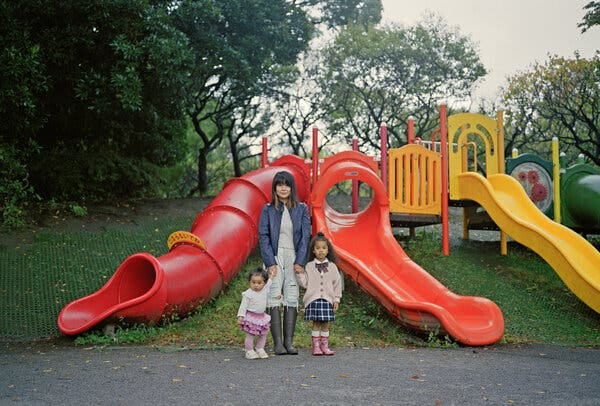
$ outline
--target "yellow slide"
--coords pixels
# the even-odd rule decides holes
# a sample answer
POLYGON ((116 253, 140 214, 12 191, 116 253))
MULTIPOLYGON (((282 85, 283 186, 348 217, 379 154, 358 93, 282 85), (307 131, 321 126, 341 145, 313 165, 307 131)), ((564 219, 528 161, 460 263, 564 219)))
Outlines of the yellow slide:
POLYGON ((572 230, 553 221, 544 215, 531 201, 520 184, 510 176, 502 174, 489 175, 488 179, 475 172, 468 172, 458 175, 459 200, 473 200, 483 207, 498 226, 515 240, 531 249, 543 258, 555 271, 571 291, 596 312, 600 313, 600 253, 588 241, 572 230))

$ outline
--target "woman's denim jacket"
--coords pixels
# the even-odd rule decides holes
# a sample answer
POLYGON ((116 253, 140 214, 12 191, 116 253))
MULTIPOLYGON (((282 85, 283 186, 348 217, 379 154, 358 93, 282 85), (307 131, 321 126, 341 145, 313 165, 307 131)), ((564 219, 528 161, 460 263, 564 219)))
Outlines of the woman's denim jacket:
MULTIPOLYGON (((278 243, 283 212, 283 204, 280 204, 278 209, 274 207, 270 202, 263 206, 260 217, 258 229, 259 237, 259 243, 262 260, 267 268, 276 264, 275 257, 278 251, 278 243)), ((293 227, 293 237, 296 257, 294 263, 303 266, 306 264, 309 242, 311 234, 311 225, 307 207, 305 203, 299 203, 296 207, 289 209, 291 220, 293 227)))

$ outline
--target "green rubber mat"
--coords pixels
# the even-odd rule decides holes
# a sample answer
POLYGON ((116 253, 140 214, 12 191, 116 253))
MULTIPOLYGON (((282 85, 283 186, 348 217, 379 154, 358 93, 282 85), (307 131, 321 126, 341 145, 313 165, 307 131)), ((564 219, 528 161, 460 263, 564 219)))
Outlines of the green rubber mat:
POLYGON ((193 219, 187 217, 167 220, 154 219, 138 224, 123 224, 95 232, 56 233, 46 232, 37 234, 33 243, 8 247, 0 245, 0 340, 25 340, 51 337, 60 335, 57 325, 57 317, 61 309, 69 302, 92 293, 103 286, 127 257, 138 252, 147 252, 158 257, 168 252, 166 243, 168 236, 175 230, 189 230, 193 219))

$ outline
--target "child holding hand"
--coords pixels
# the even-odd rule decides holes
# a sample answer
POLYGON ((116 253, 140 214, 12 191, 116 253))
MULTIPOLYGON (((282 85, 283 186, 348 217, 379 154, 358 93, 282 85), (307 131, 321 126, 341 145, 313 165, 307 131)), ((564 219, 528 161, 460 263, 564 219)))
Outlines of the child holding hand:
POLYGON ((303 271, 296 274, 299 285, 306 289, 303 299, 305 307, 305 320, 312 320, 312 355, 318 356, 323 355, 334 355, 334 351, 329 348, 329 323, 335 320, 334 314, 338 308, 342 293, 342 281, 340 273, 335 263, 337 259, 332 245, 321 231, 310 241, 308 262, 303 271))
POLYGON ((242 299, 237 313, 238 323, 246 334, 244 344, 245 356, 247 359, 268 358, 268 355, 264 349, 271 318, 269 314, 265 313, 267 304, 267 297, 272 280, 269 276, 273 276, 273 272, 269 273, 260 266, 250 272, 248 278, 250 288, 242 293, 242 299), (254 339, 257 338, 256 343, 256 351, 254 348, 254 339))

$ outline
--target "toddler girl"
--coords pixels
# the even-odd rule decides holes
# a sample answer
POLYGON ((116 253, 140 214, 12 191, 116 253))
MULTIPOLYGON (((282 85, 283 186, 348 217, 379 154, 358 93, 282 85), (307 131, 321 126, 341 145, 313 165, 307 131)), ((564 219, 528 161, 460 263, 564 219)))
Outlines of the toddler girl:
POLYGON ((312 354, 316 356, 323 355, 334 355, 334 351, 329 349, 329 322, 334 321, 334 313, 338 308, 342 292, 342 279, 335 262, 337 258, 330 242, 320 231, 310 242, 308 262, 303 272, 297 274, 298 284, 307 290, 303 298, 305 308, 305 320, 312 320, 312 354))
POLYGON ((238 319, 238 323, 246 334, 244 345, 246 359, 268 358, 268 354, 264 350, 271 317, 265 313, 267 302, 267 295, 272 282, 268 275, 274 276, 262 268, 258 267, 250 272, 248 277, 249 283, 249 288, 242 293, 242 300, 237 315, 238 319), (254 349, 254 337, 258 337, 256 344, 256 352, 254 349))

